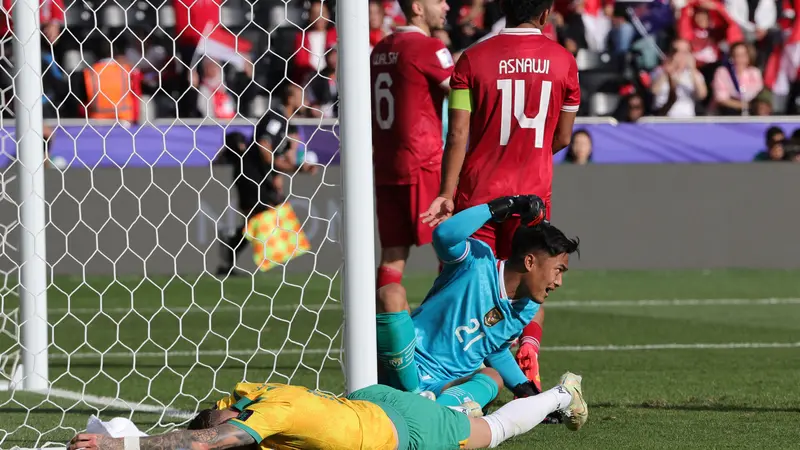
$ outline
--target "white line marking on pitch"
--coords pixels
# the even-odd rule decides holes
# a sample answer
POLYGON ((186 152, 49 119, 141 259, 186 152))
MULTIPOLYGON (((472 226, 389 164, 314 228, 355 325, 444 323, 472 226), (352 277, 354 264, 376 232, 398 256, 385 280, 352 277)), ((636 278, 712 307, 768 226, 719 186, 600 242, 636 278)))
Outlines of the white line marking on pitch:
MULTIPOLYGON (((704 343, 682 344, 677 343, 655 344, 609 345, 546 346, 541 347, 543 351, 554 352, 596 352, 619 351, 666 350, 738 349, 767 349, 800 348, 800 342, 730 342, 728 343, 704 343)), ((269 354, 273 356, 281 354, 296 355, 302 354, 317 355, 336 355, 340 353, 340 349, 306 348, 308 349, 289 349, 211 350, 191 351, 139 352, 135 354, 137 359, 147 358, 182 357, 215 356, 227 356, 236 357, 269 354)), ((51 353, 47 358, 60 360, 71 359, 100 359, 101 354, 84 352, 70 355, 59 353, 51 353)), ((130 358, 134 355, 129 352, 107 352, 102 357, 108 359, 130 358)))
MULTIPOLYGON (((561 309, 611 307, 648 307, 671 306, 738 306, 800 305, 800 298, 778 298, 738 299, 664 299, 642 300, 600 300, 578 301, 554 301, 545 305, 549 309, 561 309)), ((252 305, 252 300, 248 305, 240 306, 227 304, 218 306, 194 304, 188 307, 155 307, 149 306, 132 309, 141 314, 149 314, 164 311, 180 314, 243 312, 270 311, 294 311, 300 308, 314 312, 322 310, 342 310, 342 303, 334 302, 323 304, 291 304, 269 305, 252 305)), ((50 314, 94 314, 100 311, 99 308, 82 308, 49 308, 50 314)), ((133 311, 130 307, 106 307, 101 310, 109 314, 120 314, 133 311)))
POLYGON ((52 389, 37 391, 25 391, 49 397, 54 397, 83 402, 94 407, 98 405, 128 411, 162 414, 167 417, 186 419, 193 417, 193 412, 174 409, 163 406, 153 405, 124 400, 112 397, 98 396, 63 389, 51 388, 52 389))

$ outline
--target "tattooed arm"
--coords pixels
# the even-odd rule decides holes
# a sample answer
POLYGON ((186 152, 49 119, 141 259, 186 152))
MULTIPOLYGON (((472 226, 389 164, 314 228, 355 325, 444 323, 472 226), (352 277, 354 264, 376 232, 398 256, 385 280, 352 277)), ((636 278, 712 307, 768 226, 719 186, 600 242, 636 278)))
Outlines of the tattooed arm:
MULTIPOLYGON (((209 429, 201 430, 181 430, 160 435, 140 438, 139 443, 140 450, 209 450, 239 448, 244 448, 256 443, 253 437, 243 430, 233 425, 226 423, 209 429)), ((124 450, 124 439, 92 434, 79 434, 71 440, 69 450, 81 449, 94 450, 124 450)))

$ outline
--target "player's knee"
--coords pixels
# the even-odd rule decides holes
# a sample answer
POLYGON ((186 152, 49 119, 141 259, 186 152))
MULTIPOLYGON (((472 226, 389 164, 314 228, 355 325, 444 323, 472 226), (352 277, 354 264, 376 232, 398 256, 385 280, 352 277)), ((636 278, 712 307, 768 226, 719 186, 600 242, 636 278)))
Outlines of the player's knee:
POLYGON ((391 283, 378 289, 377 294, 377 302, 376 307, 377 313, 389 313, 407 311, 409 310, 405 288, 401 285, 397 283, 391 283))
POLYGON ((491 378, 493 382, 497 385, 498 389, 501 389, 504 383, 502 378, 497 370, 493 368, 486 367, 486 368, 481 369, 480 373, 491 378))

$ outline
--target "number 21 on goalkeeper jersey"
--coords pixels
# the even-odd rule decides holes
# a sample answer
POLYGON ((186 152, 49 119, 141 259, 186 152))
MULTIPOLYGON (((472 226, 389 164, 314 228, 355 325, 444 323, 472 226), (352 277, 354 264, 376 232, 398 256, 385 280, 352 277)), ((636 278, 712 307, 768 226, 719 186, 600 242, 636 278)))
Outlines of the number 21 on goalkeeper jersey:
POLYGON ((580 98, 577 64, 571 53, 535 28, 506 28, 495 36, 468 48, 459 59, 451 80, 452 95, 450 108, 471 110, 469 147, 460 176, 456 202, 459 209, 484 203, 502 195, 536 194, 549 203, 552 178, 552 152, 553 138, 561 112, 578 112, 580 98), (456 94, 462 94, 460 104, 455 104, 456 94))
POLYGON ((420 168, 427 166, 428 170, 440 171, 442 156, 442 105, 454 65, 451 54, 440 40, 429 36, 416 26, 398 27, 396 32, 382 39, 371 52, 372 130, 376 185, 394 185, 415 184, 420 168))

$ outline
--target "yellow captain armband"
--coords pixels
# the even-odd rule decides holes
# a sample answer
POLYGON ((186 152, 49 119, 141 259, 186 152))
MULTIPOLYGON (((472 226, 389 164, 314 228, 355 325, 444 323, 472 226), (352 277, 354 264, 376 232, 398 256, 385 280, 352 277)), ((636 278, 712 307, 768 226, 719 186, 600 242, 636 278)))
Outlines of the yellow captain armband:
POLYGON ((455 109, 462 110, 470 112, 472 111, 472 97, 470 89, 455 89, 451 91, 449 97, 449 109, 455 109))

